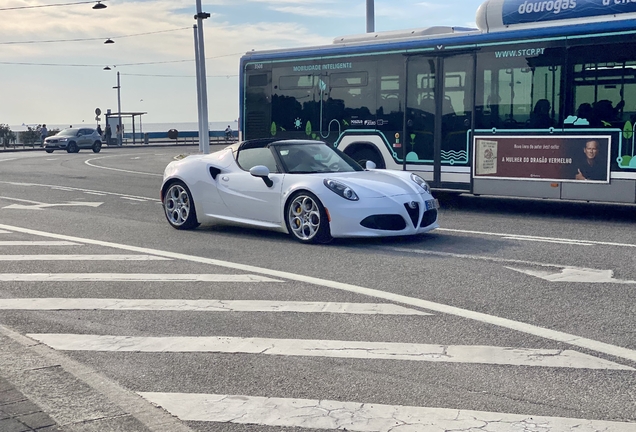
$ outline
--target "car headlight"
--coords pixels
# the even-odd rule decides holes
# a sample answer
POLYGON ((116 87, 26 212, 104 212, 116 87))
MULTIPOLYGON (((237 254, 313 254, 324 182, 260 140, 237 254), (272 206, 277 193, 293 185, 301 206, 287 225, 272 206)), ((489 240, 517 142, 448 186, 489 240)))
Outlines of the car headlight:
POLYGON ((353 201, 357 201, 360 199, 355 192, 349 187, 335 180, 329 179, 325 179, 323 183, 328 188, 340 196, 348 200, 353 201))
POLYGON ((59 140, 57 141, 62 142, 67 142, 68 140, 68 138, 59 138, 59 140))
POLYGON ((423 178, 418 175, 412 173, 411 175, 411 179, 426 192, 430 194, 431 192, 430 188, 426 181, 423 178))

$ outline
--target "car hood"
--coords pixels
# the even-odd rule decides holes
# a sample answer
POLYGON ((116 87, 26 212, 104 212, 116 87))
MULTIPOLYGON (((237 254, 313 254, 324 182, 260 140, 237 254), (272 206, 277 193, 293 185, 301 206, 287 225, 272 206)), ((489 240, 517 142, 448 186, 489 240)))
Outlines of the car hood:
POLYGON ((404 195, 422 194, 426 192, 410 179, 410 173, 406 172, 392 172, 384 170, 373 170, 369 171, 362 171, 350 173, 331 173, 323 177, 339 181, 349 186, 355 191, 358 196, 366 198, 371 198, 390 197, 404 195))

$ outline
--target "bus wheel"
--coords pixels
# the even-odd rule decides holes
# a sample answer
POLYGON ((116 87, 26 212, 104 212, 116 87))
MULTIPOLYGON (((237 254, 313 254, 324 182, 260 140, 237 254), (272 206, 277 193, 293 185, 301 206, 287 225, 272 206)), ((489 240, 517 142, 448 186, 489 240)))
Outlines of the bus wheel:
POLYGON ((383 158, 375 151, 371 149, 367 148, 363 148, 354 152, 354 153, 350 156, 364 168, 367 161, 371 161, 375 163, 377 169, 385 169, 386 167, 383 158))

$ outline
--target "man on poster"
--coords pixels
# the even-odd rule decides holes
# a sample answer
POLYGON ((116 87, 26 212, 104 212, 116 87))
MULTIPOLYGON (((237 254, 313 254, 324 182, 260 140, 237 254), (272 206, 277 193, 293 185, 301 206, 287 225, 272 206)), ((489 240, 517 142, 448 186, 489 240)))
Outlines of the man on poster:
POLYGON ((601 161, 599 156, 599 144, 597 140, 588 140, 583 150, 586 157, 578 164, 577 173, 575 177, 576 180, 595 180, 602 181, 607 179, 607 175, 606 168, 601 161))

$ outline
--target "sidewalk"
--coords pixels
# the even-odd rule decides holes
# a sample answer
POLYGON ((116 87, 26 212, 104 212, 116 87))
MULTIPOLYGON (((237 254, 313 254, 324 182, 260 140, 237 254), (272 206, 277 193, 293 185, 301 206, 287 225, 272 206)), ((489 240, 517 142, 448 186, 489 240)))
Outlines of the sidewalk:
POLYGON ((0 432, 193 432, 190 428, 161 408, 150 403, 133 391, 122 387, 117 383, 89 366, 72 359, 65 354, 43 345, 0 324, 0 402, 0 432))
MULTIPOLYGON (((140 142, 133 145, 132 143, 119 146, 102 146, 102 150, 111 149, 140 148, 146 148, 175 147, 180 147, 192 149, 194 148, 198 148, 198 142, 192 143, 159 142, 155 143, 144 144, 140 142)), ((44 152, 44 148, 40 146, 23 148, 19 146, 15 148, 8 147, 6 148, 0 146, 0 153, 28 152, 39 151, 44 152)), ((237 142, 237 141, 228 142, 221 141, 217 142, 211 142, 210 145, 211 152, 216 151, 237 142)), ((87 149, 82 149, 81 152, 90 152, 93 150, 87 149)), ((56 150, 57 153, 62 152, 67 153, 63 150, 56 150)))
MULTIPOLYGON (((160 143, 155 143, 145 144, 141 143, 135 144, 125 144, 121 146, 108 146, 106 145, 102 146, 102 150, 126 148, 137 148, 142 147, 146 148, 159 147, 189 147, 187 148, 199 147, 199 143, 193 143, 195 144, 187 143, 188 144, 180 143, 178 144, 170 142, 162 142, 160 143)), ((35 152, 39 151, 44 152, 44 147, 39 146, 23 148, 19 146, 15 148, 9 147, 4 147, 0 146, 0 154, 5 153, 28 152, 35 152)), ((210 148, 221 148, 231 144, 232 143, 226 143, 217 144, 210 143, 210 148)), ((92 149, 82 149, 81 153, 92 152, 92 149)), ((66 153, 66 150, 57 150, 52 154, 59 153, 66 153)))
POLYGON ((28 432, 32 431, 45 432, 61 432, 62 430, 56 424, 43 410, 21 393, 10 383, 0 375, 0 431, 5 432, 28 432))

